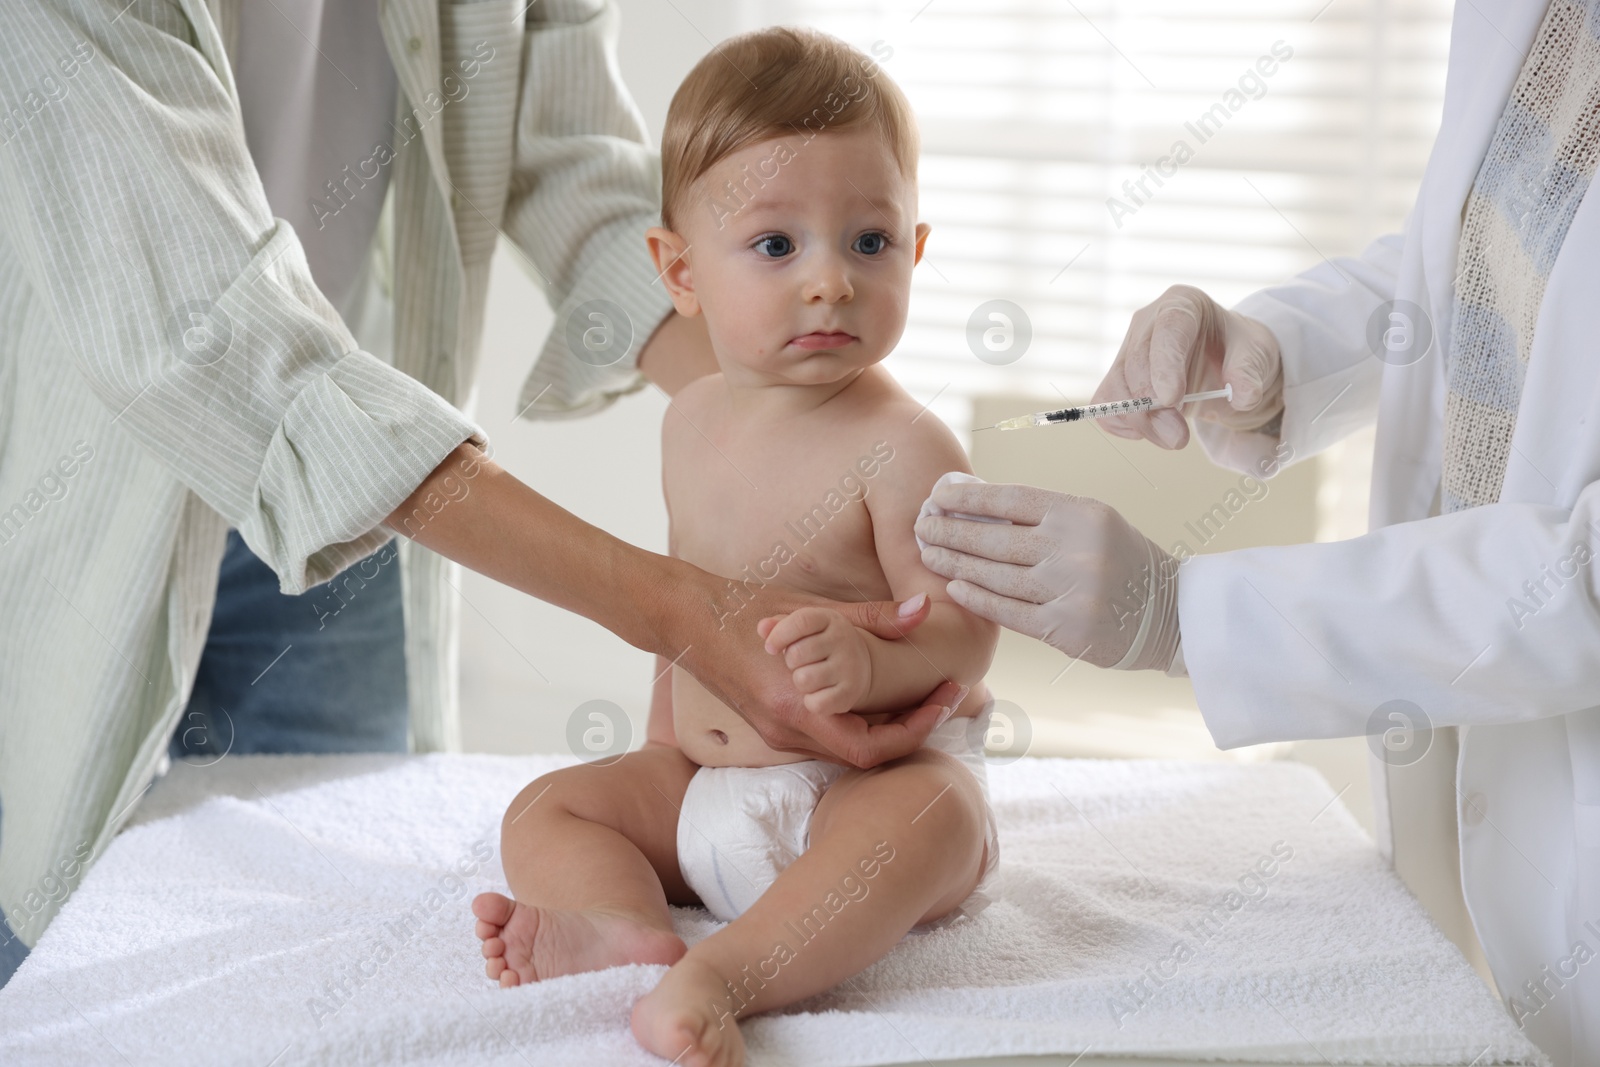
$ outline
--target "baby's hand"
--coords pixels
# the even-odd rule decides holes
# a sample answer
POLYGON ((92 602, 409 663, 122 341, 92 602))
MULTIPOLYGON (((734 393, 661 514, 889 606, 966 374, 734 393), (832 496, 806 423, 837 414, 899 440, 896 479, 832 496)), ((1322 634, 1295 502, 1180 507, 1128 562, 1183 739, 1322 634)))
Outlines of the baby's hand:
POLYGON ((789 614, 761 620, 757 629, 766 639, 766 648, 773 653, 782 652, 787 667, 791 670, 794 687, 803 697, 803 706, 816 714, 842 714, 850 711, 867 698, 872 679, 872 664, 866 635, 835 610, 824 608, 808 607, 789 614))

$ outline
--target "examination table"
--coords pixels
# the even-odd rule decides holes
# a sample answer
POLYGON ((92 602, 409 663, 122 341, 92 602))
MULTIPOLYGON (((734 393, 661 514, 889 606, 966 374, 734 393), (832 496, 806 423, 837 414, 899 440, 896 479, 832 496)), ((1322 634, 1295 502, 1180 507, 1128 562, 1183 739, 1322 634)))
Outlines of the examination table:
MULTIPOLYGON (((1546 1062, 1390 870, 1320 776, 1305 765, 1024 759, 990 768, 1001 843, 998 900, 977 918, 910 935, 885 959, 825 995, 742 1023, 754 1064, 830 1067, 895 1064, 1173 1065, 1197 1062, 1473 1065, 1546 1062)), ((468 903, 482 889, 505 890, 498 857, 500 818, 521 786, 565 757, 436 756, 240 757, 180 763, 154 785, 0 996, 0 1063, 9 1065, 206 1063, 269 1067, 314 1063, 661 1065, 631 1041, 629 1007, 656 982, 662 968, 637 965, 503 989, 486 978, 468 903)), ((675 909, 678 932, 691 943, 716 928, 700 909, 675 909)))

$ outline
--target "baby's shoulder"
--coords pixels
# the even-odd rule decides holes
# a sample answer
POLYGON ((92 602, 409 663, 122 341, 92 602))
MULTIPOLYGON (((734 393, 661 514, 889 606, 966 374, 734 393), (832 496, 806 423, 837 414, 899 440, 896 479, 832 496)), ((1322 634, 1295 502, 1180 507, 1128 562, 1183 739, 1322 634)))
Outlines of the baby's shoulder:
POLYGON ((863 395, 856 417, 857 424, 886 439, 889 445, 921 465, 942 466, 941 472, 952 468, 948 464, 966 464, 966 454, 955 434, 923 403, 918 401, 895 382, 890 382, 863 395))
POLYGON ((897 386, 894 392, 872 397, 858 423, 873 441, 875 453, 891 476, 880 483, 882 490, 877 501, 869 500, 869 508, 880 506, 902 506, 905 501, 914 500, 918 507, 934 482, 944 473, 957 470, 970 473, 971 467, 965 451, 954 433, 927 408, 897 386))

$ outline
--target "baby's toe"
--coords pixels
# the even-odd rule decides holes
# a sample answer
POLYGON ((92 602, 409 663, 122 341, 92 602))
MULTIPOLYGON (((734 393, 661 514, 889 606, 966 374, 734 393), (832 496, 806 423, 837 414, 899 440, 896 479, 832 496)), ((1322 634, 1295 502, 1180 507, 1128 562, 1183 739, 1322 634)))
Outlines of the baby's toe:
POLYGON ((471 908, 473 914, 480 920, 498 927, 504 926, 511 916, 515 907, 515 902, 503 894, 492 892, 484 892, 474 898, 471 908))
POLYGON ((505 960, 499 957, 495 957, 486 961, 485 971, 488 978, 498 981, 507 968, 505 960))
POLYGON ((499 976, 499 983, 502 988, 511 988, 520 984, 520 977, 514 968, 506 967, 499 976))
POLYGON ((491 937, 483 942, 482 949, 482 955, 487 959, 505 957, 505 944, 499 937, 491 937))
POLYGON ((475 927, 476 936, 483 940, 487 940, 493 938, 498 937, 501 931, 502 927, 498 925, 481 920, 478 920, 475 927))

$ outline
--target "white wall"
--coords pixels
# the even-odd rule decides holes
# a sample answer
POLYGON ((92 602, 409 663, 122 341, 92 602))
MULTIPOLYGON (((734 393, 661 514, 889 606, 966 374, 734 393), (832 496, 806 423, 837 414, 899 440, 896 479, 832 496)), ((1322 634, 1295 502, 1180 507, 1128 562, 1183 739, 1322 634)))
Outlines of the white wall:
MULTIPOLYGON (((555 423, 512 422, 515 398, 552 319, 542 295, 520 263, 520 254, 503 243, 494 260, 475 416, 493 440, 496 459, 520 479, 584 519, 631 543, 664 552, 667 525, 660 492, 658 431, 665 402, 653 389, 625 398, 598 417, 555 423)), ((464 746, 470 751, 566 751, 565 730, 568 715, 583 701, 606 698, 627 711, 642 736, 654 661, 588 620, 533 599, 469 571, 462 582, 461 673, 464 746)), ((619 52, 625 77, 656 143, 674 90, 711 44, 739 30, 735 0, 619 0, 623 17, 619 52)))

